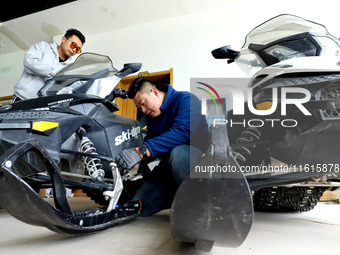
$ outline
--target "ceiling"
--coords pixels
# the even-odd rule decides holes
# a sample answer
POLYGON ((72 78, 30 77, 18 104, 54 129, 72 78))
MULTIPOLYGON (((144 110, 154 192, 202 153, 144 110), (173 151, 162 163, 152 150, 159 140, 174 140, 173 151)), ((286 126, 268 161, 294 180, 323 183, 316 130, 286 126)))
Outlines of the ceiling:
POLYGON ((1 8, 0 11, 0 22, 3 22, 22 17, 23 16, 38 12, 44 10, 58 6, 67 3, 71 2, 76 0, 36 0, 32 1, 21 1, 18 9, 18 2, 14 1, 10 1, 6 2, 6 8, 1 8))
POLYGON ((196 1, 198 0, 103 0, 35 0, 33 1, 10 1, 0 12, 0 56, 6 54, 22 50, 26 51, 30 46, 39 41, 46 41, 50 42, 54 36, 62 35, 68 28, 77 28, 86 36, 93 35, 130 26, 136 26, 141 24, 188 14, 218 7, 225 4, 225 0, 196 1), (37 3, 32 6, 32 2, 37 3), (20 5, 18 9, 18 2, 20 5))
POLYGON ((49 12, 54 12, 51 8, 75 1, 76 0, 36 0, 32 1, 21 1, 19 6, 17 1, 7 1, 5 8, 0 8, 0 55, 6 54, 20 50, 27 50, 29 46, 28 42, 18 33, 16 27, 19 27, 27 29, 30 24, 30 19, 34 19, 35 16, 39 16, 39 12, 45 10, 49 10, 49 12))

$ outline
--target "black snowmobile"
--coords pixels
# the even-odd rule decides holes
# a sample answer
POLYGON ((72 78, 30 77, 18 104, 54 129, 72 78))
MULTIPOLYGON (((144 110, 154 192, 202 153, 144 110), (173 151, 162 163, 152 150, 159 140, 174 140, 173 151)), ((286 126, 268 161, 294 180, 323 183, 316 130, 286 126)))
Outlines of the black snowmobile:
POLYGON ((246 37, 245 43, 240 51, 232 50, 229 45, 216 49, 212 53, 216 59, 228 59, 228 63, 237 63, 243 71, 251 77, 248 87, 252 92, 252 105, 258 110, 269 112, 263 116, 256 115, 249 111, 242 116, 235 115, 232 110, 228 114, 227 120, 242 121, 253 123, 245 127, 228 127, 228 133, 233 155, 241 167, 259 166, 280 167, 284 171, 244 172, 250 187, 254 192, 253 198, 255 209, 263 211, 307 211, 313 209, 325 190, 334 190, 340 186, 340 161, 339 154, 340 124, 339 120, 340 112, 340 40, 330 35, 324 26, 292 15, 285 14, 273 18, 254 28, 246 37), (285 92, 285 99, 291 102, 303 100, 308 93, 308 98, 300 105, 286 105, 286 112, 282 115, 282 109, 284 104, 282 96, 285 92), (268 119, 280 122, 287 120, 286 124, 273 126, 274 121, 269 124, 268 119), (274 98, 274 90, 279 94, 274 98), (254 119, 258 120, 255 125, 254 119), (277 106, 276 110, 273 105, 277 106))
MULTIPOLYGON (((77 58, 75 62, 61 71, 39 91, 40 98, 21 101, 0 108, 0 203, 9 214, 26 223, 46 227, 55 232, 76 235, 96 232, 130 220, 139 215, 142 207, 142 201, 130 201, 138 185, 132 184, 132 180, 139 180, 140 174, 135 168, 128 172, 117 168, 113 158, 123 149, 139 146, 143 143, 142 132, 139 122, 115 114, 119 107, 111 101, 118 97, 127 99, 127 91, 114 88, 121 78, 139 70, 142 64, 126 64, 122 70, 117 71, 108 57, 90 53, 84 53, 77 58), (65 192, 65 188, 74 189, 81 189, 99 205, 91 210, 79 211, 72 209, 65 192), (41 188, 52 188, 53 203, 49 203, 37 193, 41 188)), ((243 241, 250 229, 253 212, 250 191, 241 172, 233 174, 233 178, 222 178, 214 176, 202 179, 188 177, 181 186, 174 200, 171 212, 171 224, 173 237, 181 241, 195 244, 200 249, 209 250, 214 243, 224 246, 238 246, 243 241), (226 206, 226 201, 238 206, 230 207, 226 206), (213 204, 210 200, 212 196, 216 198, 213 204), (226 195, 226 189, 234 190, 226 195), (202 214, 210 216, 207 220, 202 214), (242 213, 237 212, 242 207, 242 213)), ((215 162, 224 163, 227 140, 224 129, 216 128, 211 138, 216 152, 207 154, 201 163, 208 164, 215 162)), ((237 162, 228 154, 228 163, 238 166, 237 162)))
POLYGON ((123 69, 119 71, 113 68, 110 58, 92 53, 84 53, 78 57, 76 61, 64 69, 49 81, 45 85, 39 92, 40 98, 20 101, 0 108, 0 162, 0 203, 6 211, 21 221, 31 224, 46 227, 56 232, 72 234, 84 234, 105 229, 134 218, 140 213, 141 205, 140 201, 125 201, 120 199, 123 188, 123 181, 119 170, 116 166, 113 159, 122 149, 142 145, 142 139, 141 130, 138 122, 113 113, 119 109, 116 104, 112 102, 116 97, 127 98, 127 92, 123 89, 114 88, 121 78, 141 69, 141 63, 125 64, 123 69), (81 189, 90 197, 98 203, 106 205, 104 207, 78 212, 73 211, 68 202, 64 188, 75 189, 81 189), (37 194, 41 188, 52 188, 54 204, 50 204, 37 194))

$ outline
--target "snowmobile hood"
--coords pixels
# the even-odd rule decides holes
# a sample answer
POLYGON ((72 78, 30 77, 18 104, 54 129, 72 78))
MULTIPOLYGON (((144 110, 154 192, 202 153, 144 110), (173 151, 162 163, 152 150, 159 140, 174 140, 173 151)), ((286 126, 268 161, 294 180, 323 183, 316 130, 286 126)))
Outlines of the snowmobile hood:
POLYGON ((240 51, 231 50, 229 46, 225 46, 215 50, 212 53, 215 58, 227 58, 229 63, 235 62, 250 77, 260 70, 287 60, 298 58, 309 57, 340 56, 340 41, 335 37, 329 34, 325 26, 293 15, 284 14, 273 18, 256 27, 247 34, 245 42, 240 51))
POLYGON ((81 94, 75 94, 71 95, 67 94, 51 96, 44 97, 37 99, 32 99, 20 101, 4 106, 0 108, 0 113, 28 110, 48 110, 52 108, 61 108, 65 111, 69 111, 68 107, 75 105, 87 103, 100 103, 106 106, 109 110, 113 112, 118 110, 117 106, 109 100, 91 95, 81 94))

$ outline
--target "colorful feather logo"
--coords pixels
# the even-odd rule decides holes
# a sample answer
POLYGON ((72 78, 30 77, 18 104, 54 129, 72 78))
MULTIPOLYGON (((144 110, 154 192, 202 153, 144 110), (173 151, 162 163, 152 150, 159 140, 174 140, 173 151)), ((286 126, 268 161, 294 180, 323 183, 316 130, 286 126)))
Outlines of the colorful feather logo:
MULTIPOLYGON (((211 86, 205 83, 201 82, 197 82, 197 83, 207 87, 208 88, 216 95, 222 107, 222 101, 219 95, 215 89, 211 86)), ((208 90, 204 88, 198 87, 197 88, 206 92, 213 100, 216 106, 217 106, 217 103, 212 93, 208 90)))

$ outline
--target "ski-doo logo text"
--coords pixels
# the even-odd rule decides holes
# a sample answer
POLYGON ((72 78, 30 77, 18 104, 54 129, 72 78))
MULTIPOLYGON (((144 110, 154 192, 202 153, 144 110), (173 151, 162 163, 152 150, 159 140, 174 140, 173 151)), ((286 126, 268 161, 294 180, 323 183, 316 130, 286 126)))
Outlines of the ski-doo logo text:
POLYGON ((117 146, 133 138, 135 138, 136 139, 140 133, 140 128, 139 126, 137 127, 132 127, 132 129, 127 129, 127 130, 122 132, 121 135, 116 136, 115 139, 115 146, 117 146))

